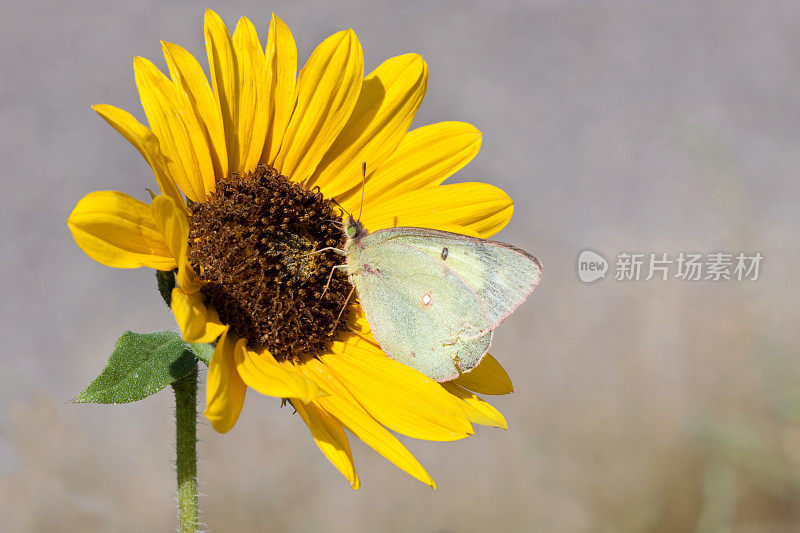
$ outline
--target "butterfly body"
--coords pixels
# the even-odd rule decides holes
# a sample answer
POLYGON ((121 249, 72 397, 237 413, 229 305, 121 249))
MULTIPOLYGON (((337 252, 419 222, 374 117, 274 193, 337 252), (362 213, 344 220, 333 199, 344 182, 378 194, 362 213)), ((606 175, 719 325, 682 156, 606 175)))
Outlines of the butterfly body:
POLYGON ((360 223, 349 218, 345 226, 347 262, 346 268, 374 337, 388 356, 427 375, 437 381, 448 381, 474 368, 488 351, 494 329, 521 304, 539 282, 542 267, 536 258, 524 251, 506 244, 438 230, 413 227, 396 227, 367 232, 360 223))

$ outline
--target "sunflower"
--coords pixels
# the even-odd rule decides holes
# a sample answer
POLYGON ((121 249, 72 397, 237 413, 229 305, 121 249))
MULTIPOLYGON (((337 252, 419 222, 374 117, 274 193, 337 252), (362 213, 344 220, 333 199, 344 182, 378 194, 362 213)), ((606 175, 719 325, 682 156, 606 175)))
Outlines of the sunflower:
POLYGON ((357 302, 347 302, 351 286, 340 271, 329 277, 338 256, 316 251, 343 245, 342 213, 363 210, 362 221, 369 230, 404 225, 443 229, 486 238, 498 232, 510 219, 514 204, 502 190, 484 183, 441 184, 471 160, 479 150, 482 135, 474 126, 460 122, 440 122, 408 131, 427 87, 427 65, 417 53, 391 57, 364 77, 362 48, 353 30, 340 31, 321 42, 297 76, 297 50, 291 31, 276 15, 271 18, 266 48, 262 48, 254 26, 247 18, 240 19, 232 36, 216 12, 205 12, 205 40, 211 84, 198 61, 182 47, 162 41, 169 77, 144 57, 134 59, 135 78, 148 127, 120 108, 100 104, 93 108, 140 152, 153 171, 160 191, 149 204, 118 191, 93 191, 80 200, 67 221, 77 245, 96 261, 115 268, 147 267, 177 273, 170 304, 185 341, 216 344, 208 371, 205 415, 218 433, 230 430, 238 419, 248 389, 291 402, 323 453, 356 489, 360 486, 345 428, 410 475, 435 488, 434 481, 392 432, 429 441, 452 441, 471 435, 475 424, 508 428, 502 414, 475 394, 512 393, 509 376, 489 354, 474 371, 442 384, 387 357, 373 338, 357 302), (367 169, 362 202, 362 161, 367 169))

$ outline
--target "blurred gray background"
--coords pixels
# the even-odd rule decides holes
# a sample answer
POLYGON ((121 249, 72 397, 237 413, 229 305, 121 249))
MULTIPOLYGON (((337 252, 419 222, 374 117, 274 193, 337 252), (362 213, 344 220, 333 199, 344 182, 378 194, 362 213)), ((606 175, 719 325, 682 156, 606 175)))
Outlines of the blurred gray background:
POLYGON ((516 202, 515 217, 499 237, 535 253, 545 264, 544 281, 529 300, 498 332, 492 351, 510 373, 517 393, 493 399, 509 421, 510 432, 479 427, 476 436, 453 444, 405 441, 440 484, 436 493, 415 481, 353 438, 354 455, 364 488, 354 492, 319 452, 301 420, 276 400, 250 393, 238 426, 226 436, 200 426, 202 519, 211 531, 687 531, 794 532, 800 520, 800 338, 797 271, 800 257, 800 5, 795 1, 679 1, 657 2, 531 0, 526 2, 311 1, 123 2, 3 1, 0 19, 0 154, 2 162, 2 370, 0 374, 0 528, 4 531, 165 531, 175 527, 172 396, 168 389, 136 405, 98 406, 64 404, 100 371, 120 332, 174 328, 174 320, 157 295, 152 270, 112 270, 93 262, 75 246, 64 223, 77 200, 89 191, 114 188, 144 199, 155 178, 135 150, 88 107, 109 102, 142 117, 131 66, 133 56, 144 55, 163 67, 158 39, 177 42, 204 59, 203 9, 214 7, 232 29, 239 15, 251 17, 265 41, 269 13, 275 10, 293 29, 302 62, 323 37, 352 25, 363 44, 367 71, 392 55, 415 50, 430 66, 430 86, 415 126, 442 120, 468 120, 484 132, 481 154, 454 179, 487 181, 505 189, 516 202), (761 252, 765 259, 757 282, 613 281, 582 285, 576 275, 576 255, 588 247, 613 260, 618 252, 761 252))

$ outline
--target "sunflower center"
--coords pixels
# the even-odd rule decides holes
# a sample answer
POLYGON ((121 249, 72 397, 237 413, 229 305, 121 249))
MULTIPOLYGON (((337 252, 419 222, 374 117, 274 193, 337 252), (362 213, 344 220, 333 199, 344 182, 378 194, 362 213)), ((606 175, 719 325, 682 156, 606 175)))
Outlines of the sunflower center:
POLYGON ((250 348, 266 347, 279 360, 299 360, 320 354, 344 326, 347 317, 341 313, 351 287, 345 275, 338 268, 327 283, 333 267, 343 262, 343 258, 332 251, 314 252, 327 247, 342 248, 344 241, 340 218, 320 192, 310 190, 289 180, 270 167, 260 165, 254 172, 243 175, 236 173, 217 183, 216 191, 204 202, 191 206, 189 242, 189 260, 203 282, 201 291, 236 335, 247 340, 250 348))

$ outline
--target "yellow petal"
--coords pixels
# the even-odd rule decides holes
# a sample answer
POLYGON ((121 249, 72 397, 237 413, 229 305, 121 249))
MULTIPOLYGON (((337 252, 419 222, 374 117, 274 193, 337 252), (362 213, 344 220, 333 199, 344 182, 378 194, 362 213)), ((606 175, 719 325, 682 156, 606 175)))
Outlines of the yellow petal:
POLYGON ((267 128, 267 116, 270 86, 267 84, 265 58, 255 27, 249 19, 242 17, 239 21, 233 35, 234 54, 237 60, 237 77, 238 89, 236 93, 236 108, 238 112, 233 116, 238 140, 238 149, 237 164, 233 169, 240 172, 253 171, 258 164, 263 150, 267 128))
POLYGON ((184 338, 187 342, 204 343, 210 343, 217 339, 225 330, 227 326, 222 324, 216 311, 211 307, 204 305, 202 293, 196 292, 188 294, 179 287, 174 287, 171 296, 171 308, 184 338))
POLYGON ((220 109, 200 64, 188 51, 178 45, 162 41, 162 47, 172 80, 187 96, 202 125, 212 157, 215 176, 219 179, 228 175, 228 162, 225 141, 225 136, 220 109))
POLYGON ((373 344, 361 341, 358 337, 353 337, 345 343, 335 342, 331 352, 322 355, 325 365, 371 415, 384 425, 397 432, 414 438, 436 441, 449 441, 464 438, 473 433, 472 427, 467 418, 461 405, 437 383, 418 371, 394 361, 386 356, 373 344))
POLYGON ((283 398, 295 398, 307 402, 325 393, 313 381, 306 378, 294 369, 293 365, 289 364, 283 365, 277 362, 267 349, 256 351, 246 348, 246 339, 240 339, 236 345, 234 353, 239 374, 247 385, 262 394, 283 398))
POLYGON ((203 201, 208 193, 214 190, 215 182, 214 167, 205 133, 185 93, 181 91, 151 62, 145 58, 137 57, 134 61, 134 73, 141 102, 151 128, 159 139, 160 147, 166 158, 169 173, 183 192, 192 200, 198 202, 203 201))
POLYGON ((455 224, 437 224, 436 229, 478 238, 482 238, 482 236, 474 227, 470 226, 463 226, 455 224))
POLYGON ((318 398, 315 403, 346 426, 349 430, 365 443, 405 472, 435 489, 436 485, 434 481, 409 451, 390 433, 364 409, 348 390, 331 375, 327 366, 317 360, 312 360, 298 367, 303 373, 329 391, 329 395, 318 398))
POLYGON ((185 210, 185 206, 176 185, 167 172, 167 165, 164 156, 159 147, 159 141, 155 134, 148 128, 136 120, 130 113, 110 105, 101 104, 92 106, 95 111, 130 142, 140 153, 151 167, 153 171, 162 194, 169 196, 185 210))
POLYGON ((292 404, 311 431, 312 436, 320 449, 332 463, 350 483, 352 489, 357 489, 361 486, 357 475, 348 439, 340 422, 313 402, 307 403, 293 399, 292 404))
POLYGON ((291 32, 287 25, 273 13, 271 18, 268 39, 265 53, 266 59, 266 73, 270 96, 267 116, 268 128, 261 162, 272 165, 277 157, 281 144, 295 104, 295 97, 297 66, 297 48, 291 32))
POLYGON ((513 203, 506 193, 500 189, 491 185, 482 183, 458 183, 460 184, 443 185, 410 191, 380 202, 365 205, 362 216, 362 221, 367 229, 373 230, 382 228, 398 226, 413 226, 431 228, 437 228, 448 225, 457 225, 470 228, 483 238, 491 237, 506 225, 510 219, 513 211, 513 203))
MULTIPOLYGON (((423 126, 407 133, 389 159, 371 172, 365 188, 365 202, 381 200, 403 192, 440 184, 446 179, 471 161, 480 149, 482 133, 471 124, 461 122, 449 121, 423 126)), ((359 200, 358 193, 352 201, 359 200)))
POLYGON ((514 392, 513 385, 508 375, 503 368, 491 354, 486 354, 481 361, 478 366, 469 372, 461 375, 451 382, 470 390, 480 394, 495 395, 504 395, 514 392))
POLYGON ((428 79, 427 65, 419 54, 405 54, 387 60, 364 79, 356 106, 347 123, 323 159, 309 185, 319 185, 326 196, 333 197, 354 188, 361 189, 362 177, 362 162, 366 162, 367 174, 379 167, 392 153, 404 137, 424 96, 428 79))
POLYGON ((188 261, 188 246, 189 222, 185 212, 179 209, 171 199, 163 195, 154 198, 151 208, 156 225, 163 236, 178 265, 178 273, 177 280, 184 293, 189 294, 199 290, 201 283, 188 261))
POLYGON ((233 352, 235 344, 228 334, 227 328, 219 338, 209 365, 206 390, 206 404, 205 415, 215 430, 221 433, 229 431, 235 424, 243 407, 246 393, 246 386, 236 370, 233 352))
POLYGON ((349 118, 359 96, 363 74, 363 55, 360 43, 352 30, 347 30, 335 34, 323 41, 314 51, 299 75, 295 108, 287 128, 275 166, 281 173, 299 182, 304 182, 310 178, 321 160, 349 118))
POLYGON ((176 260, 157 227, 151 212, 150 206, 121 192, 111 191, 98 191, 87 194, 76 205, 67 222, 69 228, 77 245, 94 260, 107 266, 119 268, 133 268, 144 266, 160 270, 170 270, 176 267, 176 260))
POLYGON ((348 329, 354 333, 357 334, 367 341, 372 343, 376 346, 378 346, 377 342, 371 334, 371 329, 364 313, 360 305, 355 305, 348 313, 348 329))
POLYGON ((506 421, 502 414, 492 406, 471 392, 451 382, 441 384, 447 391, 461 399, 464 403, 465 411, 470 421, 474 423, 488 426, 499 427, 507 430, 508 428, 506 421))
POLYGON ((229 166, 229 170, 237 170, 242 166, 239 159, 240 149, 237 134, 236 117, 238 110, 238 98, 239 80, 237 76, 238 65, 232 40, 226 26, 220 17, 213 10, 207 10, 205 14, 205 25, 204 29, 206 49, 209 63, 213 91, 222 116, 229 166))

